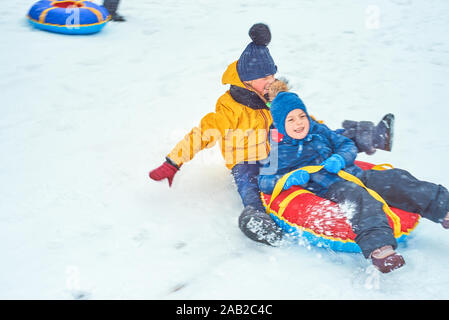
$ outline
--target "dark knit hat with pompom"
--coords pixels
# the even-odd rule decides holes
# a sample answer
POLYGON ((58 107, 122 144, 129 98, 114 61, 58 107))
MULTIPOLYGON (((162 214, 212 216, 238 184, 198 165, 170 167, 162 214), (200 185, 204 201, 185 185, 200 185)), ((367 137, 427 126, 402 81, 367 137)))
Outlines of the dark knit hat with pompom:
POLYGON ((272 57, 271 56, 267 47, 271 40, 271 33, 269 27, 265 24, 259 23, 252 26, 249 31, 249 35, 252 41, 245 49, 239 59, 237 65, 237 71, 241 81, 248 81, 264 77, 275 74, 277 72, 277 68, 272 57))

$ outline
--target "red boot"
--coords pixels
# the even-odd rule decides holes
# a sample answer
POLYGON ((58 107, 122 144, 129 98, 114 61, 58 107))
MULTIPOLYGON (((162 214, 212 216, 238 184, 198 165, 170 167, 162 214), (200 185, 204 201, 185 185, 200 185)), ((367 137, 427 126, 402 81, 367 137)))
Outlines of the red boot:
POLYGON ((375 250, 371 253, 371 257, 373 265, 380 271, 383 273, 388 273, 403 266, 405 262, 403 257, 395 252, 392 246, 385 246, 375 250))

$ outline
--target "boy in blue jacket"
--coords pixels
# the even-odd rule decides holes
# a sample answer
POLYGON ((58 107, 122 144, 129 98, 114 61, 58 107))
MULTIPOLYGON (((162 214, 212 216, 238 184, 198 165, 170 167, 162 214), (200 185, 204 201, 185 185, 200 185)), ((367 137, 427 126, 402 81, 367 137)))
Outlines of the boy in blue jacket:
POLYGON ((271 112, 274 126, 283 137, 279 142, 270 141, 271 149, 270 154, 260 171, 258 180, 260 189, 263 193, 271 194, 277 181, 286 173, 310 165, 322 165, 323 169, 316 173, 310 174, 303 170, 298 170, 285 181, 284 190, 294 185, 299 185, 322 197, 338 203, 349 201, 355 205, 355 212, 350 220, 353 230, 356 235, 355 241, 360 247, 365 257, 371 259, 375 267, 385 273, 401 267, 405 264, 403 257, 395 252, 397 244, 381 202, 377 201, 363 188, 354 183, 342 179, 336 174, 342 169, 360 179, 366 187, 375 191, 390 205, 409 212, 415 212, 432 221, 442 223, 444 228, 449 228, 449 192, 445 187, 416 179, 409 172, 399 169, 393 169, 381 171, 373 170, 362 170, 354 164, 357 153, 357 148, 352 140, 331 130, 324 125, 318 123, 310 118, 304 104, 296 94, 289 92, 280 92, 271 104, 271 112))

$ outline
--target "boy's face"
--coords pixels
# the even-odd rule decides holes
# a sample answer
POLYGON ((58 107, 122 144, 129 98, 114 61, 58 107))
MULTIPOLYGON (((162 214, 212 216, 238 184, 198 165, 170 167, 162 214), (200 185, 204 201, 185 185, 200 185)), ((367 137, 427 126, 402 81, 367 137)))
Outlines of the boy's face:
POLYGON ((296 139, 304 139, 307 135, 309 131, 310 125, 309 120, 307 114, 303 110, 299 109, 295 109, 288 113, 285 122, 285 131, 291 138, 296 139))
POLYGON ((248 82, 253 89, 263 96, 268 93, 268 90, 271 85, 275 80, 274 75, 268 75, 270 76, 249 81, 248 82))

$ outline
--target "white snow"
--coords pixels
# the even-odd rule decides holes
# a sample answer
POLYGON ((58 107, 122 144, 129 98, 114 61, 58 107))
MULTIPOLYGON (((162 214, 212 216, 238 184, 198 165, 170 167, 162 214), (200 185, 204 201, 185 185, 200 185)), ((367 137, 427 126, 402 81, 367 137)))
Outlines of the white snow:
POLYGON ((65 36, 32 29, 24 18, 33 1, 2 1, 0 8, 0 108, 0 299, 449 299, 449 233, 439 225, 423 220, 409 241, 398 249, 408 263, 401 270, 382 276, 359 254, 335 253, 322 248, 290 244, 277 248, 264 246, 247 239, 236 226, 242 207, 236 189, 216 147, 202 152, 177 174, 170 190, 166 181, 158 183, 148 178, 148 172, 160 164, 176 142, 214 108, 216 100, 228 87, 221 85, 221 76, 228 64, 236 60, 250 40, 247 33, 252 23, 263 22, 270 24, 273 36, 269 48, 279 68, 279 74, 288 78, 293 88, 304 100, 310 112, 333 128, 339 128, 343 119, 379 121, 388 111, 397 115, 393 153, 378 151, 374 156, 361 155, 358 159, 378 163, 387 162, 410 171, 419 178, 449 186, 448 158, 449 45, 447 36, 449 9, 448 0, 347 0, 283 1, 249 0, 243 1, 123 0, 119 10, 128 20, 124 23, 109 23, 101 33, 90 36, 65 36))

